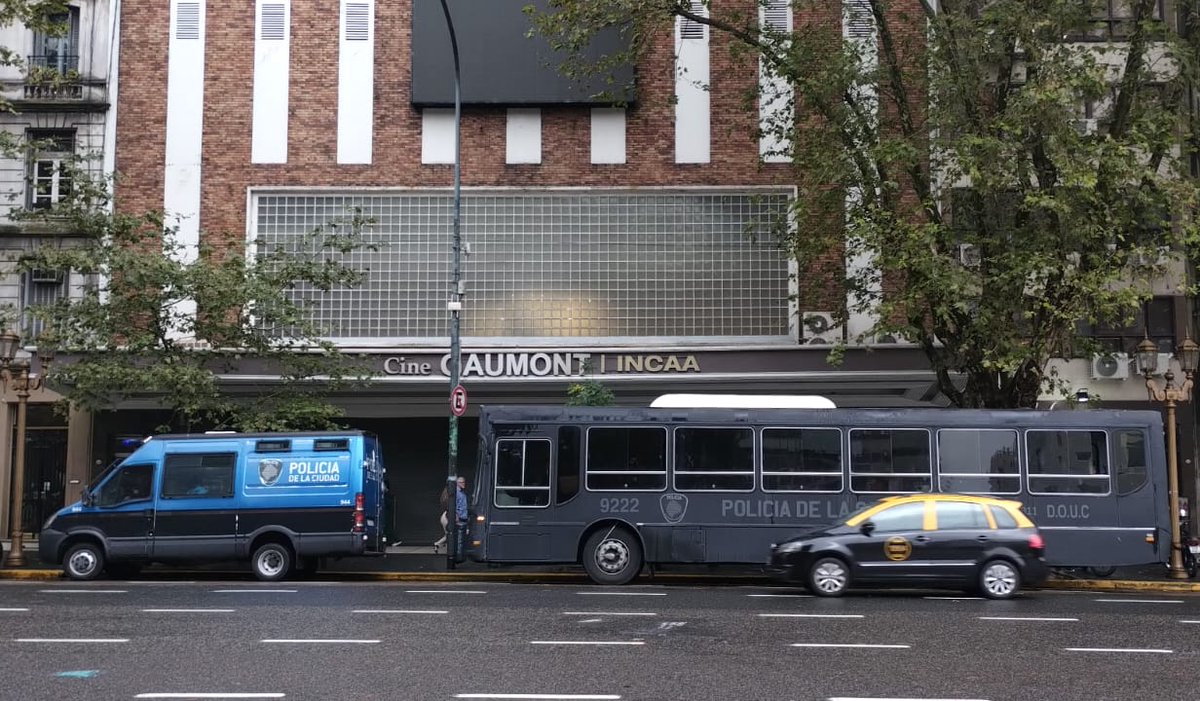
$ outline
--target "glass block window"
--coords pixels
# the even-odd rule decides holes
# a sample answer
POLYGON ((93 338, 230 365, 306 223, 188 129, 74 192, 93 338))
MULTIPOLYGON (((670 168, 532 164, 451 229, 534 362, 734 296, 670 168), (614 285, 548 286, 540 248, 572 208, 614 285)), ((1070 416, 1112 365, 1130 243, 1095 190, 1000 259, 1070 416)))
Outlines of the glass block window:
MULTIPOLYGON (((664 192, 654 193, 560 191, 556 192, 463 193, 460 232, 470 251, 461 257, 465 293, 462 335, 482 338, 788 337, 788 263, 766 228, 787 212, 788 196, 782 193, 664 192)), ((368 281, 358 289, 333 291, 314 300, 316 319, 334 339, 433 339, 447 336, 451 272, 451 194, 439 192, 336 194, 261 193, 255 197, 255 233, 269 244, 286 243, 322 224, 345 217, 356 208, 375 221, 369 237, 379 250, 353 253, 348 262, 368 272, 368 281)))

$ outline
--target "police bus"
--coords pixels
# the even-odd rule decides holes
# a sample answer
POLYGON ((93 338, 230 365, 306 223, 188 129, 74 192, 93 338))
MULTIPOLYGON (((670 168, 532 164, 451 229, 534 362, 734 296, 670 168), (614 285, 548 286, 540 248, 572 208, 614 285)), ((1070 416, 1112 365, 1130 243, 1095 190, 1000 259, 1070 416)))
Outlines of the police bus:
POLYGON ((829 523, 887 495, 938 491, 997 496, 1020 501, 1045 536, 1047 562, 1054 567, 1113 567, 1167 562, 1170 539, 1162 416, 1152 411, 1068 411, 927 409, 763 408, 492 406, 481 408, 479 460, 466 555, 475 561, 504 564, 579 563, 597 583, 621 584, 634 578, 646 564, 765 563, 771 544, 810 527, 829 523))

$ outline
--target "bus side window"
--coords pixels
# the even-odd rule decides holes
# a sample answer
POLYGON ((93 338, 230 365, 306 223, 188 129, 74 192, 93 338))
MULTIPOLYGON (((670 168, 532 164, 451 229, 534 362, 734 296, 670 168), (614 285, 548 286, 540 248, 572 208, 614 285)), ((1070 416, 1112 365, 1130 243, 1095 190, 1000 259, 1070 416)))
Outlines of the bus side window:
POLYGON ((1147 457, 1144 436, 1141 431, 1129 430, 1116 431, 1116 487, 1118 495, 1127 495, 1139 490, 1147 481, 1147 457))
POLYGON ((581 463, 581 431, 579 427, 573 426, 564 426, 559 428, 558 437, 557 488, 556 497, 556 504, 564 504, 575 497, 579 490, 581 463))

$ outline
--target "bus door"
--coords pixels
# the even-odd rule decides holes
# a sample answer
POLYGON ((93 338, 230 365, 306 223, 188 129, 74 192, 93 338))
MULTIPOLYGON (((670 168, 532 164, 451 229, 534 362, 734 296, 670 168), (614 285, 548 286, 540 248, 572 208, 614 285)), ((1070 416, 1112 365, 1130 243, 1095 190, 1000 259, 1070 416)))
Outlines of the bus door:
POLYGON ((1169 510, 1166 481, 1165 451, 1152 446, 1143 430, 1126 429, 1112 432, 1115 477, 1113 487, 1117 497, 1117 520, 1127 537, 1132 555, 1137 563, 1158 561, 1166 562, 1170 549, 1164 546, 1169 537, 1169 510), (1157 533, 1158 547, 1146 541, 1147 533, 1157 533))
POLYGON ((486 550, 488 559, 516 561, 544 561, 550 558, 550 533, 546 522, 551 501, 551 466, 552 444, 549 438, 520 437, 496 439, 494 455, 495 465, 490 519, 488 524, 486 550))

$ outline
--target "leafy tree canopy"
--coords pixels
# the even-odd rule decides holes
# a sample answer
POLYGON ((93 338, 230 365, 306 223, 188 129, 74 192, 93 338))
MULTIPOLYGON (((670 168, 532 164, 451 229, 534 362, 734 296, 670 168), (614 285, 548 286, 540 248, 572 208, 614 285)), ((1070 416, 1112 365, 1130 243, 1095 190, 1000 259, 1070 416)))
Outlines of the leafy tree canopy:
POLYGON ((746 106, 757 114, 759 101, 786 100, 798 109, 780 111, 763 128, 790 158, 789 180, 799 191, 788 221, 777 223, 781 243, 808 276, 842 282, 846 306, 840 313, 870 312, 880 320, 870 334, 896 334, 923 347, 947 397, 957 406, 1028 407, 1059 383, 1047 368, 1050 359, 1088 354, 1098 348, 1081 331, 1081 323, 1122 324, 1151 295, 1150 278, 1169 271, 1178 279, 1197 242, 1196 209, 1200 193, 1190 170, 1200 135, 1190 102, 1200 64, 1200 42, 1191 3, 1179 3, 1179 22, 1157 18, 1157 0, 853 0, 791 0, 796 25, 788 32, 760 26, 759 11, 768 1, 701 3, 702 13, 687 0, 550 0, 546 12, 533 14, 536 28, 574 58, 562 66, 566 74, 589 75, 623 61, 638 61, 650 47, 670 43, 676 17, 708 25, 731 51, 761 71, 765 80, 748 80, 746 106), (582 51, 596 30, 621 25, 630 51, 585 63, 582 51), (842 32, 843 12, 860 32, 842 32))
POLYGON ((17 263, 20 270, 71 276, 72 290, 55 301, 33 305, 25 320, 27 337, 34 329, 47 329, 33 342, 56 345, 63 360, 54 364, 49 380, 72 406, 90 410, 105 409, 133 398, 173 411, 172 429, 234 429, 248 431, 316 429, 334 427, 342 411, 328 402, 328 393, 368 380, 359 362, 341 354, 312 319, 312 301, 331 290, 357 286, 365 274, 343 262, 351 252, 371 247, 364 236, 371 223, 353 212, 283 246, 256 241, 251 255, 245 255, 239 237, 202 237, 198 252, 189 251, 177 238, 177 226, 159 213, 113 213, 109 183, 89 181, 80 169, 71 173, 72 195, 53 209, 27 215, 72 235, 57 246, 45 246, 24 254, 17 263), (279 380, 240 386, 220 375, 253 366, 260 375, 279 376, 279 380))

